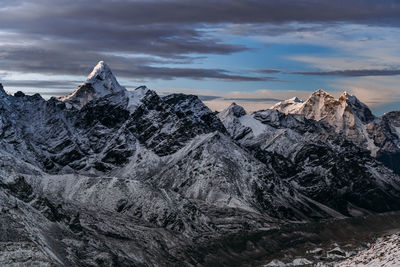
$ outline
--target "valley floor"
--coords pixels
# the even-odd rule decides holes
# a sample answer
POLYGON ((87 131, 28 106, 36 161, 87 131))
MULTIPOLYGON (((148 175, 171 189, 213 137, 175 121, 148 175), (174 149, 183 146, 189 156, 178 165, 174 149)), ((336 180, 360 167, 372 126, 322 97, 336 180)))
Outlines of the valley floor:
POLYGON ((254 233, 228 236, 215 242, 200 245, 195 252, 189 253, 192 257, 203 260, 198 260, 205 266, 328 266, 365 266, 363 265, 355 265, 355 262, 369 266, 400 266, 393 260, 398 260, 400 253, 399 234, 393 234, 399 231, 398 226, 400 222, 400 212, 393 212, 389 213, 352 218, 331 220, 324 222, 301 224, 293 224, 282 226, 276 229, 254 233), (384 250, 386 254, 380 256, 384 250))
POLYGON ((400 266, 400 228, 388 229, 392 226, 395 226, 398 219, 395 213, 380 215, 362 219, 365 223, 360 231, 351 228, 354 226, 354 219, 339 221, 335 230, 335 223, 324 229, 328 231, 332 230, 342 234, 347 233, 349 238, 343 239, 339 236, 329 241, 316 243, 308 242, 290 247, 277 254, 275 258, 259 265, 264 267, 277 266, 281 267, 292 266, 314 266, 323 267, 336 266, 334 267, 366 266, 375 267, 380 266, 391 267, 400 266), (383 218, 389 219, 387 225, 383 226, 380 231, 376 228, 383 218), (370 228, 370 232, 366 229, 370 228))

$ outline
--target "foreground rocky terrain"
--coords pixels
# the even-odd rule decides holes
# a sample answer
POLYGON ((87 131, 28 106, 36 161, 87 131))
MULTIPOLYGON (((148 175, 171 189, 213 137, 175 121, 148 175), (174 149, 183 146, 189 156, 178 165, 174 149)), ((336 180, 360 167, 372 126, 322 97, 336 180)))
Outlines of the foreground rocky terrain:
MULTIPOLYGON (((0 86, 0 265, 87 266, 180 266, 253 264, 280 250, 297 244, 285 241, 285 235, 306 243, 315 224, 324 225, 328 221, 363 216, 368 220, 380 213, 400 210, 399 148, 400 118, 395 111, 376 118, 356 97, 345 94, 337 100, 320 89, 304 102, 294 99, 280 103, 270 109, 248 114, 241 107, 234 104, 216 115, 194 95, 173 94, 163 97, 143 86, 129 92, 117 82, 110 69, 104 62, 99 62, 86 81, 68 96, 46 100, 39 95, 28 96, 21 92, 9 96, 0 86), (270 236, 278 234, 278 238, 273 242, 270 236)), ((387 227, 394 227, 399 220, 393 214, 387 227)))
POLYGON ((399 233, 391 235, 385 236, 380 238, 373 244, 367 249, 362 251, 353 257, 342 262, 340 262, 340 266, 380 266, 384 267, 389 266, 400 266, 400 238, 399 233))

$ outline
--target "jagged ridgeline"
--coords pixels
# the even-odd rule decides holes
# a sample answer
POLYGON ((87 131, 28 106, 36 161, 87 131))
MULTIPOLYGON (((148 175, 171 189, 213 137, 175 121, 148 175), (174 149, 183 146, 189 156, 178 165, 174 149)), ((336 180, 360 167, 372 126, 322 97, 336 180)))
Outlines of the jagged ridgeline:
MULTIPOLYGON (((400 112, 391 112, 377 118, 356 97, 345 93, 337 100, 320 89, 304 102, 296 98, 279 103, 272 108, 247 114, 243 108, 235 104, 216 115, 194 95, 174 94, 162 97, 144 86, 130 91, 120 85, 105 62, 99 62, 85 82, 68 96, 46 100, 39 95, 28 96, 21 92, 9 96, 0 85, 0 265, 12 264, 78 266, 154 266, 240 265, 243 259, 225 260, 210 256, 219 250, 207 249, 222 243, 228 251, 231 238, 248 242, 242 237, 288 225, 394 211, 400 208, 400 120, 400 112)), ((235 244, 234 251, 250 249, 235 244)))

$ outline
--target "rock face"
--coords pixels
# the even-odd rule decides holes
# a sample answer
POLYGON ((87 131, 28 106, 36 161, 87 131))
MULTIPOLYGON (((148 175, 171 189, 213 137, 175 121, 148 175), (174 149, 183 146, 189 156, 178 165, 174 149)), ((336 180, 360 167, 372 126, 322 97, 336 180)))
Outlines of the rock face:
POLYGON ((379 149, 376 153, 376 157, 379 161, 383 162, 386 166, 392 169, 399 174, 400 172, 400 111, 393 111, 385 114, 367 125, 367 131, 374 143, 379 149))
POLYGON ((338 101, 319 90, 306 102, 294 99, 281 103, 273 109, 247 114, 243 108, 234 104, 216 116, 194 95, 173 94, 163 97, 142 85, 131 92, 119 85, 108 66, 101 61, 84 83, 71 95, 58 99, 45 100, 38 95, 28 96, 21 93, 10 96, 0 86, 0 201, 1 205, 0 252, 0 264, 12 262, 43 265, 86 266, 167 266, 204 264, 208 256, 196 251, 197 247, 217 242, 220 238, 272 228, 295 221, 306 222, 396 210, 400 208, 400 178, 363 149, 363 141, 355 142, 350 138, 360 133, 359 125, 369 125, 362 128, 379 148, 394 149, 390 139, 399 125, 396 114, 386 115, 379 120, 371 115, 367 107, 353 97, 345 94, 338 101), (12 256, 8 251, 16 251, 12 256))
POLYGON ((2 84, 0 82, 0 94, 1 96, 5 96, 6 94, 5 90, 4 89, 2 84))

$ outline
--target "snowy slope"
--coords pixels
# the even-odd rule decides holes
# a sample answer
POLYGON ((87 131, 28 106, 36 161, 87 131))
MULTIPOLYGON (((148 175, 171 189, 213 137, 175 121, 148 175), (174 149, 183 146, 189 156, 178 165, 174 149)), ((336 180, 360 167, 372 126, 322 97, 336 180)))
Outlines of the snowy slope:
POLYGON ((271 109, 275 109, 281 112, 286 114, 291 113, 295 113, 299 112, 299 111, 304 104, 304 101, 301 100, 296 97, 293 97, 293 98, 280 102, 271 107, 271 109))

